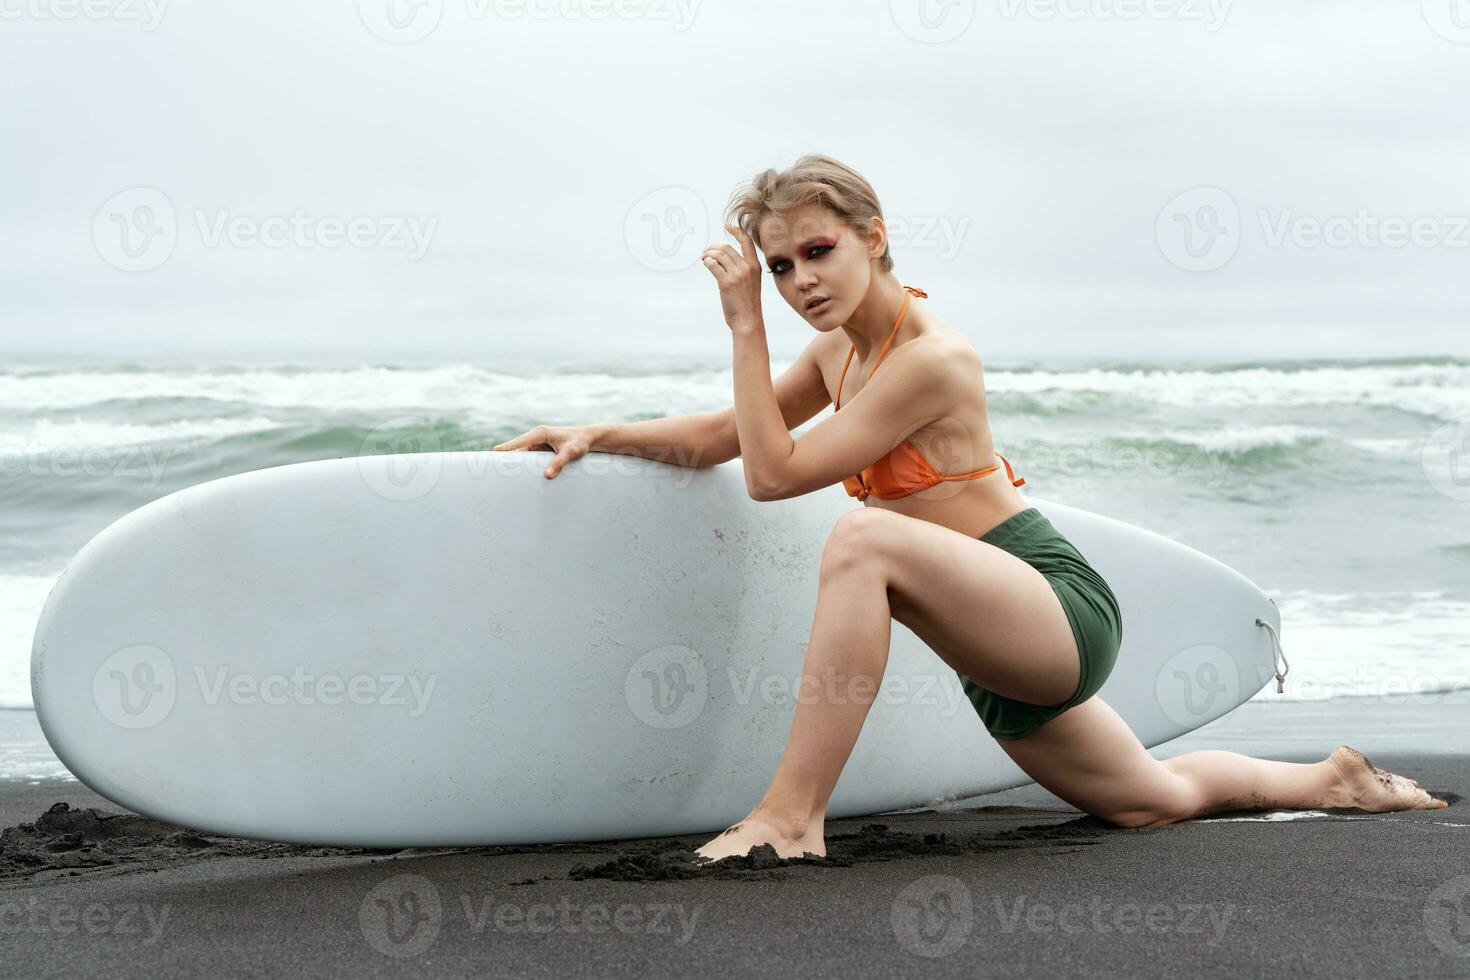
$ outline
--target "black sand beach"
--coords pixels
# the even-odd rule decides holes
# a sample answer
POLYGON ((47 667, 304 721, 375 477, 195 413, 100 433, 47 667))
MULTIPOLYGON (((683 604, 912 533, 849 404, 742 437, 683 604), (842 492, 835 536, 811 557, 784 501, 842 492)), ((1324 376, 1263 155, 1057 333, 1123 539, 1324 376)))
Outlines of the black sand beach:
MULTIPOLYGON (((0 974, 7 977, 265 975, 683 976, 688 974, 845 976, 1470 976, 1470 812, 1463 798, 1470 783, 1470 714, 1462 693, 1408 699, 1248 705, 1195 733, 1153 750, 1159 758, 1211 747, 1293 761, 1316 761, 1342 741, 1451 802, 1448 809, 1384 815, 1338 812, 1284 820, 1238 813, 1151 830, 1112 829, 1032 785, 932 810, 828 822, 829 860, 775 866, 759 861, 692 874, 667 858, 711 835, 629 842, 397 852, 294 847, 212 837, 131 815, 69 780, 0 781, 0 974)), ((32 717, 7 711, 6 737, 22 738, 32 717)))

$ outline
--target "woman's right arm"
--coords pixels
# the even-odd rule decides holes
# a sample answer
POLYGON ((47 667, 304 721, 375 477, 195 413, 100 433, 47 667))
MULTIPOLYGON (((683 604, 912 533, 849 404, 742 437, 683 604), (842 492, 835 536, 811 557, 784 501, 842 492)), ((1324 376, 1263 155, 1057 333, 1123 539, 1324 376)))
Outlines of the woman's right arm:
MULTIPOLYGON (((493 448, 497 451, 549 449, 557 454, 545 469, 546 478, 554 478, 566 464, 591 451, 630 454, 691 467, 711 467, 738 457, 740 452, 733 405, 724 410, 625 423, 601 423, 562 427, 541 425, 493 448)), ((820 369, 819 355, 827 335, 819 335, 808 344, 788 370, 772 384, 788 431, 812 418, 831 401, 820 369)))

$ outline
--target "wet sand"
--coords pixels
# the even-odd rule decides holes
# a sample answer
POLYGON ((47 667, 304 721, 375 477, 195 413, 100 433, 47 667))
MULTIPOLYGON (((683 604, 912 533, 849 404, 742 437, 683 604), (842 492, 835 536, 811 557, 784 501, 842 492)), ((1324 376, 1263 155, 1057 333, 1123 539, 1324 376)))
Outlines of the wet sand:
POLYGON ((1413 777, 1452 804, 1448 809, 1386 815, 1340 812, 1309 815, 1237 813, 1150 830, 1113 829, 1031 786, 928 810, 828 822, 828 860, 780 863, 759 857, 696 870, 680 859, 713 834, 626 842, 408 851, 308 848, 214 837, 122 812, 74 782, 46 779, 0 783, 0 976, 108 975, 162 977, 221 974, 580 976, 680 976, 697 971, 752 977, 795 972, 813 976, 1327 975, 1470 976, 1470 758, 1470 716, 1461 697, 1428 702, 1254 704, 1153 752, 1160 757, 1211 747, 1292 761, 1316 761, 1341 741, 1362 749, 1376 765, 1413 777))

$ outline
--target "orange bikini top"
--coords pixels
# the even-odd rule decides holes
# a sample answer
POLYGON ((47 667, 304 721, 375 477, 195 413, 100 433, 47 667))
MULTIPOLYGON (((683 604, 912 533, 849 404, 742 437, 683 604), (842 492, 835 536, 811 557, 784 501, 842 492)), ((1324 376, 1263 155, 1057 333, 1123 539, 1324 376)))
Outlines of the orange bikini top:
MULTIPOLYGON (((899 499, 932 487, 943 481, 974 479, 997 470, 1000 464, 993 464, 969 473, 949 475, 939 475, 914 444, 905 439, 884 457, 863 470, 860 474, 844 479, 843 484, 849 495, 863 501, 870 493, 881 499, 899 499)), ((873 368, 868 375, 869 381, 888 352, 894 338, 904 322, 910 301, 910 295, 927 298, 928 293, 914 287, 904 286, 905 293, 898 319, 873 368)), ((840 378, 833 412, 840 410, 840 395, 845 374, 855 352, 854 346, 850 350, 840 378)), ((1010 463, 1003 455, 996 453, 1005 466, 1007 476, 1015 487, 1025 485, 1024 479, 1016 479, 1010 463)))

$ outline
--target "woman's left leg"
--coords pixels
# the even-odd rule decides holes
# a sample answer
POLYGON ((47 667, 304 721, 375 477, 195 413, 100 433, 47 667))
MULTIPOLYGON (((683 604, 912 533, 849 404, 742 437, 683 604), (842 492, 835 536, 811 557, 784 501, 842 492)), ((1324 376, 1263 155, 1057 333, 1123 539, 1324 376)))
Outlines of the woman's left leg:
POLYGON ((1095 696, 1048 721, 1026 737, 1000 743, 1012 760, 1045 789, 1079 809, 1125 828, 1156 827, 1228 810, 1352 808, 1375 812, 1442 808, 1448 805, 1419 787, 1417 781, 1378 769, 1356 749, 1341 745, 1319 763, 1296 763, 1261 759, 1221 750, 1201 750, 1163 760, 1154 759, 1114 709, 1095 696))
POLYGON ((854 745, 885 673, 893 618, 910 626, 947 664, 992 691, 1033 704, 1059 704, 1071 696, 1080 682, 1080 661, 1065 612, 1050 585, 1033 567, 1008 552, 936 524, 876 508, 864 508, 842 515, 829 537, 820 565, 818 598, 795 713, 785 750, 769 789, 747 817, 697 850, 700 856, 715 859, 748 851, 767 842, 783 857, 825 853, 822 830, 828 801, 854 745), (926 604, 924 615, 914 613, 919 600, 926 604))

